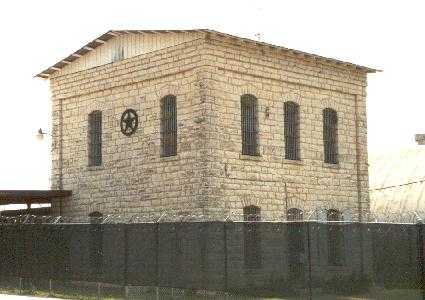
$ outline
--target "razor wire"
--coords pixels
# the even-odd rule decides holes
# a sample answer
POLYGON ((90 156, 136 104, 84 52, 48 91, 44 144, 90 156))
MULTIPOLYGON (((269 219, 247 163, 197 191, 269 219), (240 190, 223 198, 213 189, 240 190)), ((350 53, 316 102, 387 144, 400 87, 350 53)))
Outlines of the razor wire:
MULTIPOLYGON (((185 222, 282 222, 286 223, 295 222, 316 222, 327 223, 331 222, 326 219, 326 210, 320 209, 313 209, 315 210, 303 211, 302 215, 288 213, 279 215, 275 214, 246 214, 235 212, 220 215, 216 214, 181 214, 173 212, 144 213, 136 214, 110 214, 99 217, 81 216, 41 216, 28 214, 15 216, 0 216, 0 225, 5 224, 123 224, 146 223, 185 222)), ((425 219, 425 211, 402 212, 375 211, 363 213, 362 223, 381 223, 412 224, 423 223, 425 219)), ((339 222, 348 223, 358 223, 357 219, 343 219, 339 222)), ((356 211, 349 211, 350 215, 354 215, 356 211)), ((343 210, 343 215, 347 212, 343 210)))

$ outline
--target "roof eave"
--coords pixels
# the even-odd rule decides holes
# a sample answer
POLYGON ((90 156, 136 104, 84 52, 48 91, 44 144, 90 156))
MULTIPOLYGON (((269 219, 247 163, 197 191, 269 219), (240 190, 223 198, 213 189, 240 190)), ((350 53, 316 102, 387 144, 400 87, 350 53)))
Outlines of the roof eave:
POLYGON ((125 34, 136 33, 140 34, 169 33, 179 33, 202 32, 238 40, 285 51, 292 54, 328 62, 362 71, 368 73, 382 72, 382 70, 363 66, 322 56, 288 48, 254 40, 240 37, 208 29, 195 29, 191 30, 110 30, 85 45, 81 48, 52 66, 34 76, 39 78, 48 79, 54 73, 89 52, 104 44, 113 37, 125 34))

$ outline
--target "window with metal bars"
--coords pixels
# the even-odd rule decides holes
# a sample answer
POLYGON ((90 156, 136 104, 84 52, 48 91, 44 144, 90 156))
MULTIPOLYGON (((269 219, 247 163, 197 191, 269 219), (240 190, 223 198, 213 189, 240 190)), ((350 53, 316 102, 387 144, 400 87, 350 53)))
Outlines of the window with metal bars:
POLYGON ((89 114, 88 120, 89 124, 88 133, 88 150, 89 166, 100 166, 102 163, 102 111, 94 111, 89 114))
POLYGON ((256 269, 261 267, 262 261, 261 234, 259 221, 261 221, 261 212, 260 207, 252 205, 251 206, 247 206, 243 208, 244 216, 244 263, 247 268, 256 269))
POLYGON ((287 220, 290 221, 303 221, 303 211, 301 209, 295 208, 291 208, 287 210, 287 220))
POLYGON ((177 116, 176 97, 173 95, 168 95, 161 99, 161 156, 166 157, 171 156, 175 156, 177 153, 177 116))
POLYGON ((241 122, 242 144, 242 154, 244 155, 259 156, 258 145, 258 123, 257 104, 257 100, 255 96, 251 95, 243 95, 241 98, 241 122))
POLYGON ((338 148, 337 133, 338 119, 336 111, 329 108, 323 109, 323 131, 324 153, 324 159, 325 163, 336 164, 338 163, 338 148))
POLYGON ((291 160, 300 160, 299 139, 299 104, 292 102, 284 102, 284 127, 285 149, 285 158, 291 160))
MULTIPOLYGON (((344 237, 343 226, 339 225, 335 223, 328 223, 328 261, 330 265, 339 266, 344 264, 344 254, 345 250, 344 243, 344 237)), ((334 222, 343 221, 343 216, 341 212, 335 209, 328 209, 327 212, 327 222, 334 222)))
POLYGON ((244 217, 244 221, 249 222, 256 222, 261 221, 261 211, 260 207, 252 205, 248 206, 245 206, 243 209, 244 217))

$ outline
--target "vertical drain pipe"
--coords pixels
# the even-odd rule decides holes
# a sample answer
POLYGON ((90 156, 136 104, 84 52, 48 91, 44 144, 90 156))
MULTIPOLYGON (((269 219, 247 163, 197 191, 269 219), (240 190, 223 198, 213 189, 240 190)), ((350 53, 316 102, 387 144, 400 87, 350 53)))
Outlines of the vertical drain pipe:
POLYGON ((58 186, 59 184, 59 190, 63 190, 63 100, 61 97, 59 100, 60 107, 59 114, 59 181, 58 186))
POLYGON ((361 201, 362 199, 361 193, 360 170, 360 154, 359 133, 359 127, 358 106, 358 95, 354 95, 355 101, 355 135, 356 157, 356 174, 357 184, 358 206, 358 220, 360 223, 363 221, 362 210, 363 210, 361 201))
POLYGON ((288 213, 288 199, 287 184, 285 180, 284 184, 285 198, 285 213, 287 219, 288 213))
MULTIPOLYGON (((358 108, 359 96, 354 94, 355 106, 355 129, 356 163, 356 170, 358 205, 358 215, 359 229, 360 265, 360 275, 363 279, 364 273, 364 257, 363 228, 362 224, 363 220, 363 213, 361 189, 361 185, 360 178, 361 180, 360 171, 360 161, 361 153, 359 141, 359 123, 358 108)), ((362 89, 364 95, 364 86, 362 89)))

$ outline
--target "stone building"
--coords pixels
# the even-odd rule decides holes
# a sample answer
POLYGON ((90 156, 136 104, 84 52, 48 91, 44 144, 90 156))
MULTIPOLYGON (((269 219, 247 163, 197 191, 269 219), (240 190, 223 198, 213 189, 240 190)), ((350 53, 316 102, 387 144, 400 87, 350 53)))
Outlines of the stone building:
POLYGON ((72 196, 54 207, 55 213, 73 216, 86 216, 94 212, 127 216, 148 214, 189 215, 222 219, 227 216, 255 215, 263 220, 283 220, 291 211, 299 217, 314 211, 321 218, 334 218, 357 219, 369 211, 367 154, 366 95, 367 74, 377 70, 353 64, 209 30, 130 31, 111 30, 36 76, 50 80, 53 111, 52 173, 51 178, 52 189, 72 190, 72 196))

